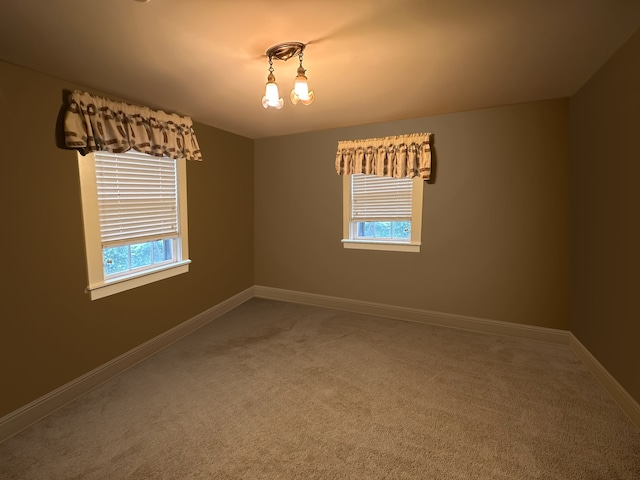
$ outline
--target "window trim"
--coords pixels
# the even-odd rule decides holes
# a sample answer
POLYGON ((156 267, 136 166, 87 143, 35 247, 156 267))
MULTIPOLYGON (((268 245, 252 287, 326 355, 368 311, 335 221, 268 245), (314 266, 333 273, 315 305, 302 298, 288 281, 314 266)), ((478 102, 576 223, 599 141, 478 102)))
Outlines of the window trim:
POLYGON ((352 234, 351 209, 351 175, 343 175, 343 236, 342 243, 344 248, 351 249, 360 249, 386 251, 413 252, 420 252, 421 242, 423 193, 424 189, 424 179, 417 177, 413 177, 412 200, 411 235, 410 241, 370 240, 353 239, 352 234))
POLYGON ((188 272, 190 263, 188 245, 187 185, 186 180, 186 159, 182 158, 176 160, 178 213, 179 217, 179 236, 175 239, 177 243, 177 262, 153 267, 127 275, 118 276, 111 279, 105 279, 102 255, 102 244, 100 234, 96 172, 94 154, 90 153, 84 156, 77 152, 85 242, 85 250, 87 262, 87 271, 88 285, 85 292, 90 293, 91 300, 95 300, 177 275, 188 272))

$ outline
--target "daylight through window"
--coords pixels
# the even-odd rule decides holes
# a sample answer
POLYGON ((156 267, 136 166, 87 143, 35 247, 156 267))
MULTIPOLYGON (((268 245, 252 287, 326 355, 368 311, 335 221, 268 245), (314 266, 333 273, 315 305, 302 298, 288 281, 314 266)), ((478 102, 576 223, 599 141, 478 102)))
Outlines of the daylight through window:
POLYGON ((186 200, 186 173, 185 160, 152 156, 133 151, 117 154, 99 151, 79 158, 89 280, 89 290, 93 299, 98 298, 188 271, 187 217, 186 200))
POLYGON ((410 251, 419 251, 421 223, 422 189, 423 179, 397 178, 360 174, 344 175, 345 204, 343 244, 347 248, 357 248, 410 251))

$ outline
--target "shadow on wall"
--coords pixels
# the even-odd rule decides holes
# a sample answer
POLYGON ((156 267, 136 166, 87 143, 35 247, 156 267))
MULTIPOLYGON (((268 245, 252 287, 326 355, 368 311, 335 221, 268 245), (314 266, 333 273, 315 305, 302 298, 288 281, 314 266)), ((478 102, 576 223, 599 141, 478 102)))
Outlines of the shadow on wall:
POLYGON ((68 107, 68 100, 71 91, 67 89, 62 89, 62 97, 61 106, 56 120, 55 129, 55 142, 57 147, 62 149, 69 150, 65 142, 64 123, 65 113, 68 107))
POLYGON ((432 134, 430 144, 431 142, 431 168, 430 177, 427 181, 428 184, 433 184, 436 182, 437 172, 437 155, 435 145, 435 136, 436 135, 432 134))

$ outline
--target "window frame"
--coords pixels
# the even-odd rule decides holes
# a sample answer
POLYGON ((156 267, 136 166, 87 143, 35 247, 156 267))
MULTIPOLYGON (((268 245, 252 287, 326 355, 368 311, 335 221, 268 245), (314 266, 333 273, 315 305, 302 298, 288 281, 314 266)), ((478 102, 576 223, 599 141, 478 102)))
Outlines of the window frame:
POLYGON ((176 159, 177 206, 178 210, 178 236, 173 240, 177 243, 176 250, 176 261, 168 264, 158 265, 124 275, 119 275, 114 278, 105 278, 104 271, 102 245, 99 220, 97 183, 96 176, 96 166, 93 152, 83 156, 77 152, 79 173, 87 268, 88 285, 85 291, 90 294, 91 300, 95 300, 188 272, 191 261, 189 257, 186 168, 186 158, 176 159))
POLYGON ((343 175, 343 234, 342 243, 344 248, 351 249, 360 249, 386 251, 413 252, 420 252, 422 227, 422 212, 424 185, 424 179, 417 177, 413 177, 412 194, 411 231, 411 237, 409 241, 404 241, 387 239, 383 240, 359 239, 354 238, 354 233, 356 226, 351 217, 352 204, 351 186, 352 188, 351 175, 343 175))

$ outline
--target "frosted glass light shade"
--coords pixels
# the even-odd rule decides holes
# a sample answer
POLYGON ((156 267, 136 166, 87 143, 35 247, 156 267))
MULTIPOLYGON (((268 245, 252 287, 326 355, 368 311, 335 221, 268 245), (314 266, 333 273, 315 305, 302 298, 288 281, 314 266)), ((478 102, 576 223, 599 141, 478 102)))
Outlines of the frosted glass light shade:
POLYGON ((308 100, 309 96, 308 84, 306 76, 297 76, 295 82, 294 86, 294 90, 296 94, 300 100, 308 100))
POLYGON ((308 105, 312 103, 314 99, 314 95, 313 91, 309 91, 308 88, 307 77, 303 75, 298 75, 296 78, 293 89, 290 96, 291 100, 294 105, 298 103, 298 101, 302 102, 304 105, 308 105))
POLYGON ((282 98, 279 97, 279 94, 277 84, 274 82, 269 81, 266 85, 265 91, 265 95, 262 99, 262 104, 264 108, 272 107, 277 109, 281 109, 284 103, 282 98))

